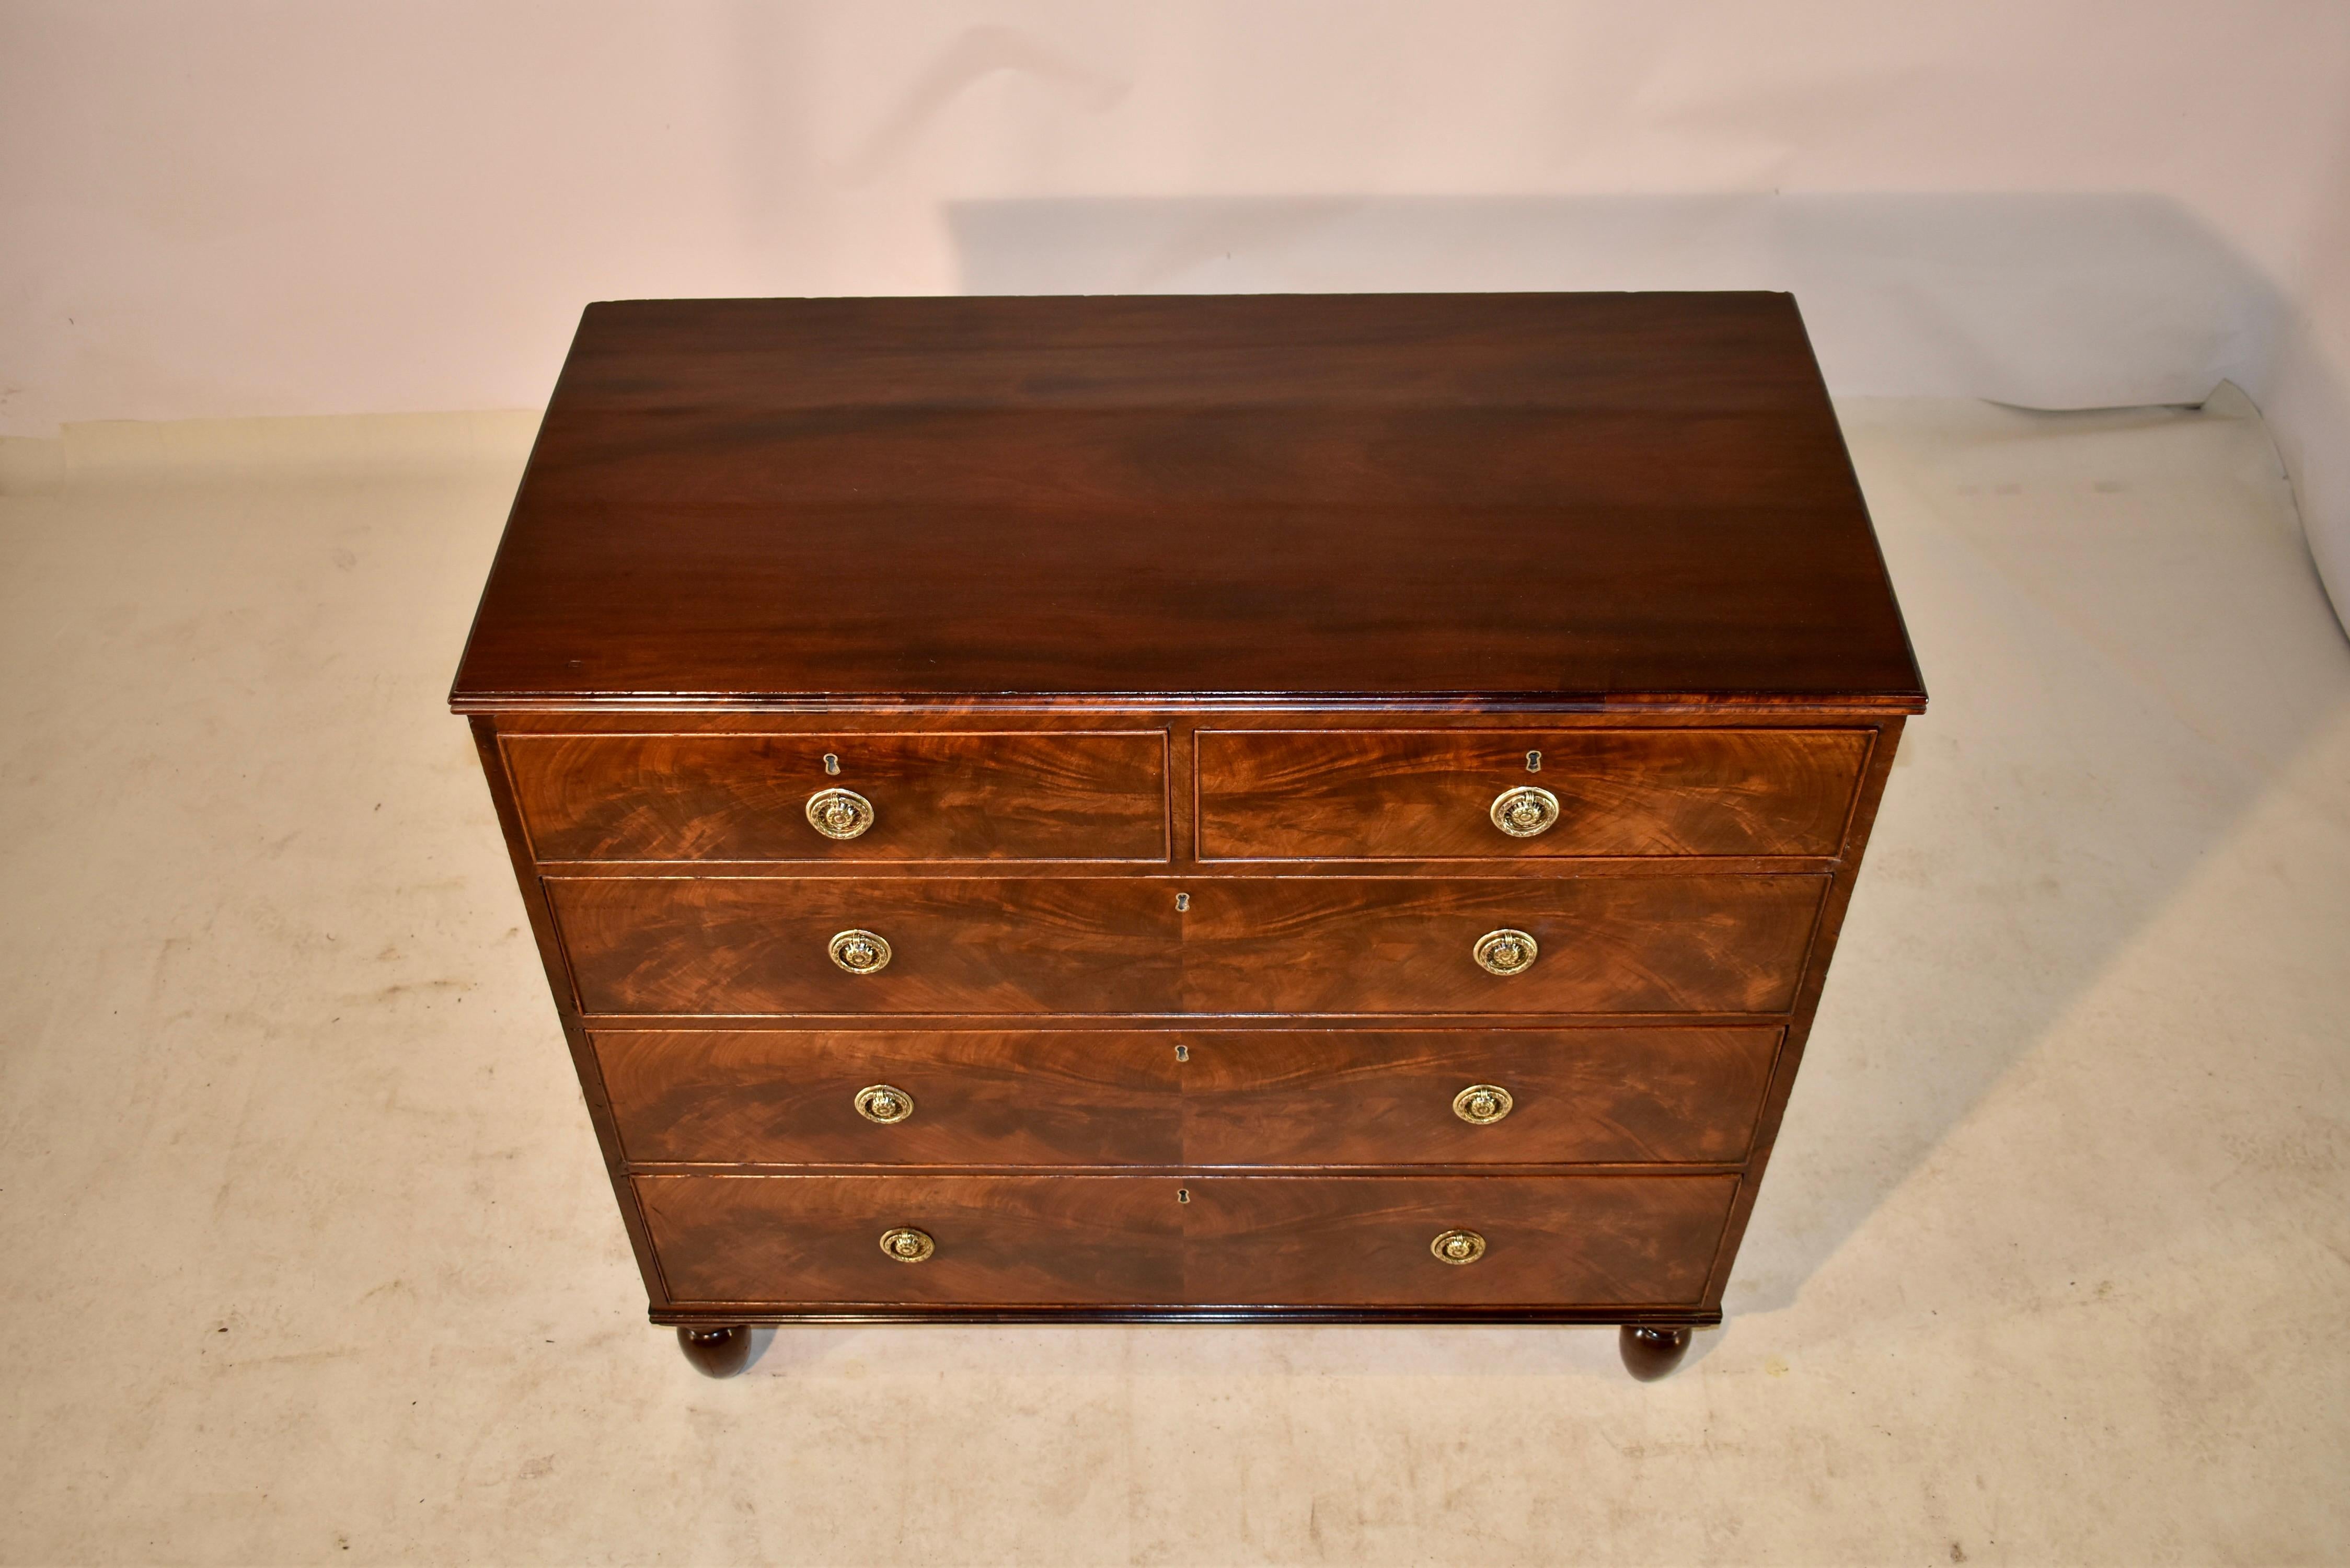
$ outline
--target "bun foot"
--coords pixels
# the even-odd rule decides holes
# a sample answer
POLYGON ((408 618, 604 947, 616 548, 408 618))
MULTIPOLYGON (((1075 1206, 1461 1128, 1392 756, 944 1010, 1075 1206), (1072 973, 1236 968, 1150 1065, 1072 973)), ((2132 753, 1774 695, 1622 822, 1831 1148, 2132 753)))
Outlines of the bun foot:
POLYGON ((1619 1331, 1619 1351, 1626 1368, 1634 1378, 1643 1382, 1655 1381, 1667 1376, 1680 1363, 1690 1343, 1692 1332, 1690 1328, 1625 1324, 1619 1331))
POLYGON ((742 1373, 751 1362, 754 1344, 753 1332, 748 1326, 733 1325, 708 1328, 679 1326, 676 1334, 684 1356, 696 1370, 712 1378, 729 1377, 742 1373))

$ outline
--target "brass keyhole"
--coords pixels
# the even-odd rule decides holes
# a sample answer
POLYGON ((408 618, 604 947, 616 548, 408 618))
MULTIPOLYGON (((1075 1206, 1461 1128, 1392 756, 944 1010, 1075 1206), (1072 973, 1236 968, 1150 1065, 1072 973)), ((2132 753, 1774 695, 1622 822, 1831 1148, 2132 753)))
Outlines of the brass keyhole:
POLYGON ((824 770, 827 775, 838 775, 841 770, 838 756, 834 753, 827 753, 822 759, 824 770))
POLYGON ((1189 1045, 1179 1044, 1174 1047, 1174 1057, 1180 1062, 1188 1062, 1190 1058, 1189 1045))
POLYGON ((1176 1199, 1179 1204, 1187 1204, 1191 1202, 1191 1195, 1187 1188, 1179 1188, 1176 1194, 1176 1199))
POLYGON ((1543 754, 1538 749, 1527 753, 1525 761, 1526 770, 1530 773, 1541 772, 1543 754))
POLYGON ((1179 912, 1188 911, 1191 900, 1189 893, 1178 893, 1175 902, 1179 912))

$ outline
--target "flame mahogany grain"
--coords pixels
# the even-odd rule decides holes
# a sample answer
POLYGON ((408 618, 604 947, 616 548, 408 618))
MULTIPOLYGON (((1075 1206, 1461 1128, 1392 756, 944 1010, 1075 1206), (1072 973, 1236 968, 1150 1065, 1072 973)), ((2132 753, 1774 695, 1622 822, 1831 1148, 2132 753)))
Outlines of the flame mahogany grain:
POLYGON ((1782 1013, 1791 1005, 1827 878, 1818 876, 1678 875, 1438 882, 1374 877, 833 880, 752 877, 550 877, 546 880, 587 1014, 701 1013, 729 1015, 926 1013, 1782 1013), (1534 935, 1543 953, 1531 971, 1505 978, 1485 972, 1471 955, 1477 937, 1503 925, 1534 935), (833 966, 826 944, 837 930, 873 929, 893 946, 886 970, 853 976, 833 966))
POLYGON ((752 1031, 596 1031, 594 1047, 627 1158, 637 1164, 1300 1167, 1596 1163, 1740 1163, 1745 1158, 1782 1031, 1769 1027, 1725 1029, 950 1033, 752 1031), (1497 1083, 1513 1095, 1513 1109, 1499 1123, 1472 1127, 1452 1113, 1453 1096, 1474 1083, 1497 1083), (853 1108, 858 1090, 882 1082, 911 1095, 916 1112, 901 1124, 874 1125, 853 1108))
POLYGON ((1697 1305, 1738 1179, 1734 1176, 640 1176, 634 1179, 671 1289, 681 1304, 1232 1305, 1529 1306, 1567 1302, 1630 1308, 1697 1305), (1466 1225, 1487 1239, 1486 1255, 1465 1267, 1438 1262, 1429 1247, 1439 1231, 1466 1225), (937 1253, 922 1263, 898 1263, 879 1251, 879 1234, 899 1225, 919 1228, 935 1238, 937 1253))
POLYGON ((1792 1089, 1904 722, 1926 698, 1852 468, 1792 299, 1730 294, 668 301, 588 306, 542 426, 451 692, 474 740, 655 1321, 694 1329, 697 1365, 727 1371, 749 1355, 743 1324, 818 1318, 1598 1322, 1634 1325, 1627 1364, 1660 1375, 1720 1307, 1792 1089), (1562 819, 1537 839, 1502 836, 1484 815, 1501 789, 1530 782, 1559 796, 1562 819), (875 802, 875 827, 838 844, 807 827, 806 794, 837 784, 875 802), (1476 967, 1471 942, 1501 925, 1534 934, 1541 960, 1507 980, 1476 967), (825 948, 851 926, 880 931, 895 956, 878 974, 843 974, 825 948), (1472 1081, 1512 1089, 1510 1117, 1471 1128, 1449 1108, 1472 1081), (850 1102, 873 1081, 914 1096, 911 1121, 875 1127, 850 1102), (899 1224, 931 1231, 938 1255, 905 1265, 877 1244, 899 1224), (1486 1237, 1484 1258, 1452 1268, 1427 1247, 1454 1227, 1486 1237))
POLYGON ((509 736, 504 748, 535 851, 545 861, 717 859, 839 862, 948 860, 1167 860, 1168 851, 1164 732, 1122 734, 987 733, 509 736), (855 790, 874 803, 876 820, 861 836, 836 842, 815 830, 805 815, 808 796, 830 786, 855 790), (824 771, 827 753, 839 764, 837 775, 824 771))
POLYGON ((1199 852, 1203 858, 1534 858, 1553 857, 1831 856, 1841 841, 1871 737, 1867 730, 1570 731, 1307 732, 1202 732, 1198 735, 1199 852), (1488 813, 1498 794, 1525 784, 1549 790, 1562 803, 1558 822, 1534 838, 1513 838, 1494 826, 1488 813), (1543 755, 1539 772, 1525 765, 1534 750, 1543 755))

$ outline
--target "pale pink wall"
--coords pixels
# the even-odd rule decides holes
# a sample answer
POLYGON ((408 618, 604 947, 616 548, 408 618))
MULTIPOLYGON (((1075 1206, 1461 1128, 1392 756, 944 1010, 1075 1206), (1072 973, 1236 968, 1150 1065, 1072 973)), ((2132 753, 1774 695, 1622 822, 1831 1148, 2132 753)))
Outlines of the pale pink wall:
POLYGON ((2350 4, 2202 0, 1621 4, 1609 0, 1459 4, 894 5, 380 3, 0 4, 0 433, 42 435, 76 420, 531 406, 543 400, 580 303, 596 296, 936 291, 1109 280, 1122 286, 1565 286, 1591 278, 1797 286, 1844 390, 2162 397, 2215 371, 2242 380, 2281 431, 2337 596, 2350 595, 2349 280, 2343 261, 2350 162, 2350 4), (2116 227, 2102 207, 2033 209, 1945 268, 1902 252, 2003 207, 1931 209, 1930 199, 2029 194, 2158 202, 2116 227), (1455 203, 1333 223, 1328 199, 1439 198, 1455 203), (1742 200, 1751 205, 1633 212, 1593 200, 1641 195, 1742 200), (1049 248, 1073 221, 1097 252, 1078 274, 1049 248), (1454 226, 1449 244, 1398 244, 1419 211, 1454 226))

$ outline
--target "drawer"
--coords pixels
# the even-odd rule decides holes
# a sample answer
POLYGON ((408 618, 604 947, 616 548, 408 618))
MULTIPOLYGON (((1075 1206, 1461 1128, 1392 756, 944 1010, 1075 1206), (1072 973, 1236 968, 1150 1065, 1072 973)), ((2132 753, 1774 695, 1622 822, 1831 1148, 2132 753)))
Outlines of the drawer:
POLYGON ((1837 853, 1872 738, 1867 731, 1583 729, 1561 731, 1202 732, 1197 736, 1198 846, 1201 859, 1398 858, 1409 859, 1688 856, 1832 856, 1837 853), (1531 836, 1515 836, 1494 823, 1495 802, 1508 791, 1544 791, 1556 805, 1535 798, 1531 836))
POLYGON ((1011 733, 508 735, 502 742, 517 803, 536 856, 542 861, 712 859, 797 861, 1166 860, 1168 854, 1165 735, 1157 731, 1117 733, 1011 733), (851 791, 869 806, 869 818, 853 805, 843 825, 855 837, 831 838, 810 822, 809 797, 828 790, 851 791))
POLYGON ((943 1033, 751 1031, 596 1031, 593 1045, 627 1159, 652 1163, 957 1166, 1381 1166, 1587 1163, 1739 1163, 1746 1158, 1782 1032, 1752 1028, 1547 1030, 943 1033), (1509 1097, 1498 1119, 1465 1120, 1455 1101, 1476 1086, 1499 1086, 1509 1097), (879 1120, 859 1106, 859 1094, 886 1088, 879 1120))
POLYGON ((1161 1012, 1179 1010, 1180 918, 1173 887, 1137 878, 935 879, 549 877, 545 882, 585 1013, 717 1014, 1161 1012), (868 973, 847 973, 830 956, 834 937, 851 929, 877 933, 889 943, 887 966, 868 973))
POLYGON ((759 1304, 781 1309, 896 1306, 1690 1306, 1700 1303, 1739 1178, 1731 1175, 1504 1177, 639 1176, 632 1179, 674 1304, 759 1304), (1431 1243, 1456 1229, 1481 1238, 1482 1255, 1459 1265, 1438 1260, 1431 1243), (885 1231, 919 1230, 932 1250, 921 1262, 899 1262, 882 1250, 885 1231))
POLYGON ((1314 1014, 1781 1013, 1792 1007, 1827 877, 1814 875, 1710 874, 1429 880, 1378 877, 1228 877, 1198 884, 1184 919, 1183 992, 1191 1012, 1314 1014), (1533 965, 1507 977, 1486 971, 1475 956, 1480 938, 1505 929, 1536 939, 1533 965))
POLYGON ((1790 1009, 1827 877, 1815 875, 1711 874, 1431 881, 1367 877, 889 880, 553 877, 545 880, 585 1012, 591 1014, 1147 1013, 1291 1014, 1779 1013, 1790 1009), (1479 967, 1478 940, 1503 929, 1535 938, 1537 958, 1523 972, 1501 977, 1479 967), (846 973, 828 954, 838 932, 874 932, 888 942, 888 966, 868 973, 846 973))

